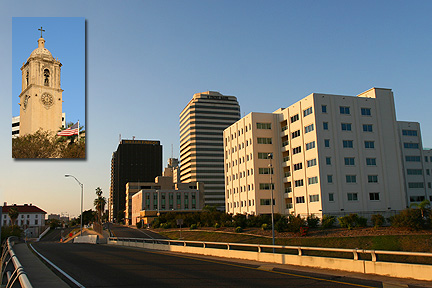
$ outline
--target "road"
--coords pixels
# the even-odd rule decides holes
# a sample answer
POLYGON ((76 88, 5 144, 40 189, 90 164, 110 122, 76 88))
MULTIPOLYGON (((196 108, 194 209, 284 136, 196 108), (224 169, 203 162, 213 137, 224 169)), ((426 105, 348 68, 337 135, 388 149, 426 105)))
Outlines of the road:
POLYGON ((74 244, 40 242, 33 244, 35 249, 85 287, 198 287, 347 287, 382 287, 381 282, 348 278, 344 277, 336 278, 332 276, 301 272, 295 272, 286 270, 268 271, 261 269, 257 266, 201 258, 163 252, 106 245, 74 244))
POLYGON ((45 241, 43 242, 52 241, 59 242, 61 238, 62 235, 65 236, 73 230, 75 228, 63 228, 59 229, 52 229, 43 237, 42 237, 40 241, 45 241))
POLYGON ((109 227, 114 237, 118 237, 137 238, 141 238, 160 239, 167 239, 167 238, 161 235, 145 229, 136 229, 114 224, 110 224, 109 227))

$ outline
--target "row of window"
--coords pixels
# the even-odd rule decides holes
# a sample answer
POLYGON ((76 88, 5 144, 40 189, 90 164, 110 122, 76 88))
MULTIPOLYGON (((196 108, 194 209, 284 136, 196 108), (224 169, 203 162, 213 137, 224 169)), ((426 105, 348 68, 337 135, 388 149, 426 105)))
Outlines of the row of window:
MULTIPOLYGON (((352 123, 341 123, 341 130, 344 131, 352 131, 352 123)), ((362 126, 363 132, 373 132, 373 125, 371 124, 363 124, 362 126)), ((328 122, 323 122, 323 130, 329 130, 329 126, 328 122)))
MULTIPOLYGON (((350 106, 339 106, 339 108, 340 114, 345 115, 350 115, 351 113, 351 111, 350 106)), ((371 108, 369 108, 363 107, 365 108, 361 108, 361 115, 364 116, 371 116, 371 108)), ((322 113, 327 113, 327 105, 322 105, 322 113)))
POLYGON ((233 202, 229 203, 229 207, 227 208, 232 208, 247 207, 247 203, 248 204, 249 204, 248 206, 255 206, 254 199, 250 199, 252 200, 246 200, 233 202))
POLYGON ((230 194, 234 194, 248 191, 253 191, 254 187, 253 184, 249 184, 246 188, 246 185, 238 187, 233 188, 231 189, 227 189, 227 191, 228 199, 230 194), (246 189, 247 187, 247 191, 246 189))
MULTIPOLYGON (((225 177, 227 182, 233 180, 244 178, 246 177, 246 171, 241 171, 238 173, 233 174, 225 177)), ((247 172, 247 176, 253 175, 253 168, 249 170, 248 168, 247 172)), ((273 171, 272 169, 272 173, 273 175, 273 171)))

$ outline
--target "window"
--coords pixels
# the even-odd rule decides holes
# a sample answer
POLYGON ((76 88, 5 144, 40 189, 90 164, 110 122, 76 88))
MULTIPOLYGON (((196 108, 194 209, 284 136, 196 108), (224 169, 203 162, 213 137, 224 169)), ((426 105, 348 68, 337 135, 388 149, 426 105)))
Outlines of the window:
POLYGON ((257 143, 260 144, 272 144, 272 138, 257 138, 257 143))
POLYGON ((420 156, 405 156, 406 162, 420 162, 420 156))
POLYGON ((425 197, 423 196, 410 196, 410 202, 421 202, 425 200, 425 197))
POLYGON ((293 149, 293 150, 292 154, 294 154, 292 155, 297 154, 301 152, 301 146, 299 146, 294 148, 293 149))
POLYGON ((405 136, 418 136, 417 131, 418 130, 402 130, 402 134, 405 136))
POLYGON ((303 111, 304 117, 305 117, 313 113, 312 107, 309 107, 309 108, 303 111))
POLYGON ((269 190, 274 189, 274 184, 272 183, 260 183, 260 190, 269 190))
POLYGON ((308 185, 310 185, 318 183, 318 177, 316 176, 314 177, 312 177, 308 178, 308 185))
POLYGON ((356 175, 346 175, 346 183, 356 183, 356 175))
POLYGON ((373 192, 375 193, 369 193, 369 199, 372 201, 379 201, 379 193, 377 192, 373 192))
POLYGON ((313 142, 306 143, 306 150, 309 150, 315 148, 315 141, 311 141, 313 142))
POLYGON ((293 123, 297 121, 298 119, 299 121, 299 114, 297 114, 293 116, 290 118, 291 123, 293 123))
POLYGON ((331 157, 326 157, 326 165, 331 165, 331 157))
POLYGON ((307 167, 317 166, 315 165, 317 165, 316 158, 309 160, 307 160, 307 167))
POLYGON ((311 124, 305 127, 305 134, 310 132, 314 130, 314 124, 311 124))
POLYGON ((372 128, 372 124, 363 124, 363 131, 366 132, 373 132, 372 128))
POLYGON ((270 154, 272 153, 263 152, 259 152, 258 155, 258 159, 270 159, 269 154, 270 154))
MULTIPOLYGON (((425 158, 425 162, 428 162, 428 157, 427 156, 423 157, 425 158)), ((432 159, 431 157, 431 161, 432 163, 432 159)))
POLYGON ((404 148, 409 149, 419 149, 419 143, 404 143, 404 148))
POLYGON ((366 165, 369 166, 376 166, 376 158, 366 158, 366 165))
POLYGON ((328 194, 329 198, 329 202, 334 202, 334 193, 330 193, 328 194))
POLYGON ((422 170, 423 169, 407 169, 407 175, 423 175, 422 170))
POLYGON ((409 188, 424 188, 424 183, 422 182, 409 182, 408 185, 409 188))
POLYGON ((300 136, 300 130, 298 130, 296 131, 291 133, 291 139, 293 139, 300 136))
POLYGON ((257 127, 257 129, 271 129, 271 123, 256 123, 257 127))
POLYGON ((310 199, 310 202, 318 202, 319 200, 319 194, 315 194, 313 195, 309 195, 310 199))
POLYGON ((332 182, 333 184, 333 175, 327 175, 327 183, 331 184, 332 182))
POLYGON ((361 108, 361 115, 364 116, 371 116, 371 109, 369 108, 361 108))
POLYGON ((365 147, 367 149, 374 149, 374 141, 364 141, 365 147))
POLYGON ((429 189, 432 188, 432 183, 430 182, 428 182, 428 187, 429 189))
POLYGON ((270 169, 270 168, 259 168, 259 174, 270 174, 270 171, 271 171, 271 174, 274 174, 273 168, 270 169))
MULTIPOLYGON (((271 205, 271 199, 260 199, 260 205, 265 206, 267 206, 271 205)), ((275 199, 273 199, 273 205, 275 205, 275 199)))
POLYGON ((368 183, 378 183, 378 176, 376 175, 368 175, 368 183))
POLYGON ((356 193, 347 193, 348 199, 348 201, 357 201, 358 199, 358 194, 356 193))
POLYGON ((340 106, 340 114, 344 114, 349 115, 350 113, 350 107, 342 106, 340 106))
POLYGON ((327 105, 323 105, 321 106, 322 108, 322 113, 327 113, 327 105))
POLYGON ((342 131, 352 131, 352 124, 350 123, 341 123, 341 127, 342 131))
POLYGON ((295 187, 299 187, 304 185, 303 179, 299 180, 295 180, 295 187))
POLYGON ((343 148, 353 148, 353 140, 343 140, 343 148))
POLYGON ((328 122, 323 122, 323 130, 328 130, 328 122))
POLYGON ((430 176, 430 170, 428 169, 426 169, 426 174, 430 176))
POLYGON ((302 169, 302 163, 296 163, 298 164, 294 164, 294 171, 296 171, 302 169))
POLYGON ((297 204, 301 203, 305 203, 305 200, 304 196, 299 196, 301 197, 296 197, 296 202, 297 204))
POLYGON ((350 166, 354 166, 355 164, 355 158, 353 157, 345 157, 344 159, 345 165, 350 166))
POLYGON ((327 148, 331 147, 330 146, 330 139, 324 139, 324 146, 327 148))

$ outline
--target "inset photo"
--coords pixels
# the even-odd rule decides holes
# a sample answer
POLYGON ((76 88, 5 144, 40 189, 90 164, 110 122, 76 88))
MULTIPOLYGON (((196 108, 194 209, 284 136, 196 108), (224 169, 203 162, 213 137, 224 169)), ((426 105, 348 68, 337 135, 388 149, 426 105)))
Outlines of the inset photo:
POLYGON ((85 98, 85 18, 81 17, 13 17, 12 23, 12 158, 19 159, 86 159, 85 98))

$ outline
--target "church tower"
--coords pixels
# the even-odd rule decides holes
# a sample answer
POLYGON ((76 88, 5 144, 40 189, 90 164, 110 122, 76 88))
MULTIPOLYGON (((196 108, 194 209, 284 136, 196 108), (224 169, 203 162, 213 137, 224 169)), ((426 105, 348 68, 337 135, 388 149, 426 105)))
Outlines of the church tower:
POLYGON ((62 90, 60 85, 62 64, 52 56, 51 52, 45 48, 45 40, 42 36, 43 31, 41 26, 41 36, 38 40, 38 47, 32 52, 30 56, 21 68, 22 74, 22 91, 19 96, 20 98, 20 136, 33 133, 40 129, 47 131, 57 132, 62 125, 62 90))

